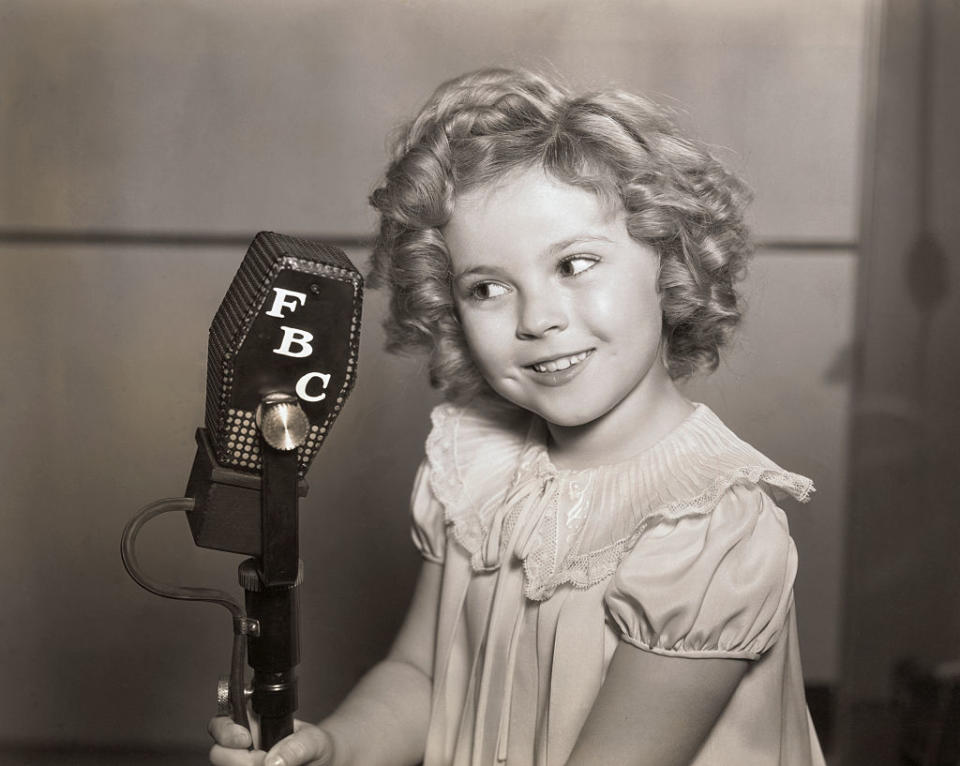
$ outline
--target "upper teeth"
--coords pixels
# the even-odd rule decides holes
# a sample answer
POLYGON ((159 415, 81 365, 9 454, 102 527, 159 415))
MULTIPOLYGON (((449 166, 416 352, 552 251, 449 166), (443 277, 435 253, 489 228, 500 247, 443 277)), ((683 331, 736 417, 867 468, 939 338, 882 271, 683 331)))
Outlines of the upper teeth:
POLYGON ((583 361, 588 355, 590 351, 585 351, 577 354, 539 363, 532 365, 533 369, 538 372, 555 372, 564 370, 583 361))

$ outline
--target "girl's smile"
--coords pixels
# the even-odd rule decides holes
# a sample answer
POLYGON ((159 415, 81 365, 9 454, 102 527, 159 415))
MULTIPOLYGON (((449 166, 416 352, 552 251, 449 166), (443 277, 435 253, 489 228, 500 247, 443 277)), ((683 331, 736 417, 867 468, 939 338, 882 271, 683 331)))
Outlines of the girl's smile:
POLYGON ((588 430, 595 433, 594 458, 610 458, 609 449, 636 452, 646 432, 636 423, 669 420, 671 427, 691 410, 675 389, 660 358, 662 322, 658 290, 659 258, 651 248, 629 237, 624 209, 604 204, 593 192, 555 180, 537 167, 512 173, 500 181, 457 196, 454 213, 443 231, 453 265, 455 302, 470 351, 480 371, 493 390, 510 401, 543 417, 551 426, 551 434, 557 443, 588 430), (605 418, 615 410, 619 417, 605 418))
POLYGON ((549 386, 558 386, 566 383, 581 372, 585 367, 587 361, 595 350, 591 348, 582 352, 556 357, 529 365, 530 369, 535 373, 535 379, 538 383, 549 386))
POLYGON ((535 370, 539 372, 554 372, 558 369, 565 369, 570 366, 575 365, 583 361, 592 349, 568 356, 562 356, 558 358, 536 363, 532 365, 535 370))

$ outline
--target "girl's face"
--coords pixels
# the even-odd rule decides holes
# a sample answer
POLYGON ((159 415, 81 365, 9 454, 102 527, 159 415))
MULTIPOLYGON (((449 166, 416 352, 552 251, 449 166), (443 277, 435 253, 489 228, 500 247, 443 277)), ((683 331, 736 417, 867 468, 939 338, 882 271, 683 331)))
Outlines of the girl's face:
POLYGON ((510 174, 503 180, 458 196, 453 216, 443 230, 453 264, 455 301, 472 357, 487 382, 499 395, 559 426, 582 426, 621 408, 626 415, 648 405, 669 378, 660 358, 662 320, 657 288, 659 259, 653 250, 628 236, 624 209, 610 210, 591 192, 554 180, 539 167, 510 174))

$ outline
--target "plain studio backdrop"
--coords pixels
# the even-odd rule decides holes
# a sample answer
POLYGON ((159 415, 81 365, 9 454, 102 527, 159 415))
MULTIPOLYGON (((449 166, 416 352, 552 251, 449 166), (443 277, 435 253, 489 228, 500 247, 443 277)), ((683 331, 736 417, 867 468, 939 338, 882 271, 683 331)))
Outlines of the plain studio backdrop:
MULTIPOLYGON (((165 0, 0 0, 0 513, 4 544, 0 564, 0 761, 11 764, 204 763, 217 678, 229 666, 230 624, 222 609, 161 600, 137 588, 120 567, 119 538, 124 523, 143 503, 183 493, 203 412, 207 328, 254 232, 264 229, 339 242, 363 269, 375 221, 365 202, 386 162, 386 137, 444 79, 484 65, 525 65, 558 75, 577 88, 616 85, 645 93, 677 110, 681 122, 745 175, 757 194, 751 217, 760 245, 745 287, 749 310, 741 334, 716 375, 691 384, 689 396, 707 402, 739 433, 786 468, 813 477, 819 490, 810 506, 786 505, 801 558, 796 591, 806 681, 833 763, 894 763, 898 734, 892 700, 894 663, 906 657, 931 665, 960 657, 957 455, 958 178, 960 4, 953 0, 701 0, 545 0, 474 2, 463 0, 165 0)), ((408 535, 407 499, 436 397, 419 362, 382 352, 383 294, 366 293, 359 384, 308 476, 312 490, 300 507, 303 559, 301 717, 318 718, 384 653, 403 614, 419 561, 408 535)), ((143 564, 158 578, 235 590, 237 556, 196 549, 180 515, 155 522, 140 539, 143 564)))

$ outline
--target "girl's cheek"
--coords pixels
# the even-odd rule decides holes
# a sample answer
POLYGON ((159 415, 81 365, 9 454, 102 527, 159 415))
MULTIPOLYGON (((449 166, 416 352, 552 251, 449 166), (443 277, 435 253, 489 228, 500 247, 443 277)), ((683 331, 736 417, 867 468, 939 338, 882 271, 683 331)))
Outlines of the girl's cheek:
POLYGON ((469 308, 461 313, 461 321, 465 331, 473 334, 478 339, 489 333, 497 333, 502 336, 503 332, 508 332, 511 319, 511 312, 504 307, 496 306, 484 306, 480 308, 469 308))
POLYGON ((582 297, 576 304, 576 313, 592 325, 594 330, 601 330, 605 328, 609 331, 616 327, 625 321, 625 314, 631 313, 628 293, 621 289, 611 289, 602 291, 596 291, 582 297))
POLYGON ((485 367, 485 362, 499 348, 503 346, 501 331, 498 330, 495 318, 483 312, 472 312, 461 316, 461 324, 470 354, 481 369, 485 367))

